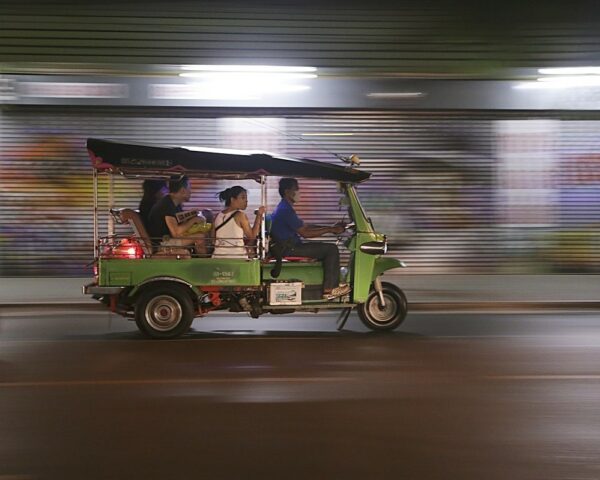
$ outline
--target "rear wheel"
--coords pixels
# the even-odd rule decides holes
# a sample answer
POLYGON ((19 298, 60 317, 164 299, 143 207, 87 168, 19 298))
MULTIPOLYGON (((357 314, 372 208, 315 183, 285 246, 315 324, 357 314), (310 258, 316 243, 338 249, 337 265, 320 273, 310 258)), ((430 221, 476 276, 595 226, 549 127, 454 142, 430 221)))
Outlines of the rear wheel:
POLYGON ((140 294, 135 306, 135 321, 140 331, 151 338, 160 339, 166 339, 175 338, 187 332, 192 324, 194 317, 194 307, 190 294, 184 286, 176 284, 163 284, 149 287, 140 294))
POLYGON ((403 292, 397 286, 383 281, 382 288, 385 305, 381 306, 379 295, 373 288, 365 302, 357 307, 359 316, 364 325, 373 330, 379 331, 392 330, 398 327, 405 319, 408 309, 407 301, 403 292))

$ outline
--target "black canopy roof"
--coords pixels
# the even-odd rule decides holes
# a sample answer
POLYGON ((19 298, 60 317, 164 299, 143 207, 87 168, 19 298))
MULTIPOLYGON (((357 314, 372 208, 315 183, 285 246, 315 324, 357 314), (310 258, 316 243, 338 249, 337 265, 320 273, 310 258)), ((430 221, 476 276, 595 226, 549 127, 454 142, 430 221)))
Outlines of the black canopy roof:
POLYGON ((166 174, 181 173, 211 177, 248 178, 258 178, 262 175, 273 176, 284 176, 322 179, 349 183, 357 183, 367 180, 371 174, 357 169, 306 159, 302 159, 259 152, 251 152, 231 150, 199 149, 192 147, 165 147, 123 143, 91 138, 87 140, 88 151, 93 165, 97 170, 128 174, 166 174))

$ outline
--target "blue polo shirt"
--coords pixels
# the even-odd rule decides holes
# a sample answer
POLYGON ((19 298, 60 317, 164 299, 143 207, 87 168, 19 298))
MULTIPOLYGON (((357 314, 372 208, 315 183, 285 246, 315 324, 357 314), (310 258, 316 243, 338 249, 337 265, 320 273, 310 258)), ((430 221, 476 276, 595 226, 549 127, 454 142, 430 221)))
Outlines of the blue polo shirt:
POLYGON ((271 217, 271 234, 275 241, 282 242, 292 238, 294 245, 301 243, 301 238, 296 231, 305 224, 297 215, 291 203, 284 199, 283 198, 274 211, 271 217))

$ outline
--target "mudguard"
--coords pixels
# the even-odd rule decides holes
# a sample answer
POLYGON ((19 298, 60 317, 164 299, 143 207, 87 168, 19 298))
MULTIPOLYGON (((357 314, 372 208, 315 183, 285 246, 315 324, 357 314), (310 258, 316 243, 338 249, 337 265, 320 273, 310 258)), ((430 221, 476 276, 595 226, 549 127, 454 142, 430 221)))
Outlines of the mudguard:
POLYGON ((388 270, 396 268, 405 268, 406 266, 403 262, 395 258, 391 257, 382 256, 377 258, 374 265, 372 279, 373 280, 378 276, 388 270))

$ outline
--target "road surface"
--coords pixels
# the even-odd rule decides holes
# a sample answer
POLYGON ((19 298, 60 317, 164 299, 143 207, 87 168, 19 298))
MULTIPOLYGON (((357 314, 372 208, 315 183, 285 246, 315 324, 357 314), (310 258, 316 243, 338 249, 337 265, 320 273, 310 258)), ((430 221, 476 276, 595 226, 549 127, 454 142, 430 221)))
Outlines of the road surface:
POLYGON ((133 324, 102 312, 4 310, 0 319, 0 480, 53 478, 204 479, 338 479, 600 479, 600 313, 515 314, 411 314, 399 330, 391 334, 367 334, 353 314, 344 332, 336 332, 334 314, 267 317, 259 319, 219 315, 195 321, 191 335, 176 341, 151 341, 139 336, 133 324))

